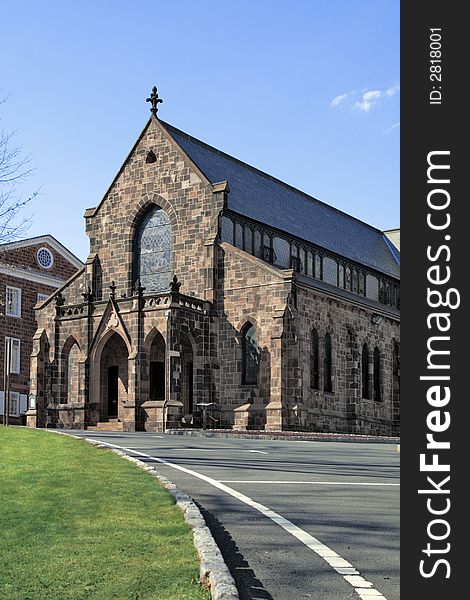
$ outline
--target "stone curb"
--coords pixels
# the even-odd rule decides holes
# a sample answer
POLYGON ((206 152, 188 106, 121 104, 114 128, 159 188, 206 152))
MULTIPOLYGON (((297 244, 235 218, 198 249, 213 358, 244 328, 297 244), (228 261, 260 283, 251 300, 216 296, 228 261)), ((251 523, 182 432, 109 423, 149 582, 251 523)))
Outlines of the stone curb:
POLYGON ((60 431, 50 429, 49 432, 64 435, 87 442, 98 448, 110 450, 139 467, 158 479, 174 498, 183 515, 186 522, 190 527, 193 533, 194 543, 200 562, 200 583, 203 588, 210 589, 212 600, 239 600, 239 595, 233 579, 218 547, 200 511, 190 496, 181 490, 172 482, 158 473, 154 467, 136 458, 127 455, 124 451, 111 447, 105 443, 77 436, 60 431))
POLYGON ((374 436, 369 436, 357 434, 323 433, 309 433, 293 432, 265 433, 260 431, 246 432, 236 432, 232 430, 205 430, 166 429, 165 433, 170 435, 200 437, 250 439, 277 441, 319 441, 350 442, 396 444, 400 442, 400 437, 374 436))

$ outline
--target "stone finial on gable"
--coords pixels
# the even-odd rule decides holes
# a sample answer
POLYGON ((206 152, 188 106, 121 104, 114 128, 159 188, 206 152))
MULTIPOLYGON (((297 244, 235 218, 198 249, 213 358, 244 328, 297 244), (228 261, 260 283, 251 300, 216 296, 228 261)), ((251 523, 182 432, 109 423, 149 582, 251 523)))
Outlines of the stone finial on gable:
POLYGON ((158 109, 158 103, 162 103, 163 101, 162 99, 158 97, 157 87, 153 85, 152 91, 150 95, 151 96, 146 99, 146 102, 150 102, 151 104, 150 112, 155 116, 157 115, 158 109))
POLYGON ((177 277, 175 274, 172 280, 169 285, 171 293, 172 292, 179 293, 179 291, 181 287, 181 282, 179 282, 177 277))

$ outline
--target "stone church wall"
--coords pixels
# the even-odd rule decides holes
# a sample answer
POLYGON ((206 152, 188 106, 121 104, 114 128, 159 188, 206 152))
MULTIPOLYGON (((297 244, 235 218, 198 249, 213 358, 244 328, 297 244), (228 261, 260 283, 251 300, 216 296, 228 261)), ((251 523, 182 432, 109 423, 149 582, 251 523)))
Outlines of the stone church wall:
POLYGON ((223 194, 214 194, 211 187, 182 156, 180 152, 170 143, 161 127, 152 119, 98 208, 86 211, 86 228, 90 241, 90 257, 99 256, 103 272, 103 289, 107 290, 113 279, 116 284, 118 297, 123 293, 129 295, 133 286, 133 246, 136 226, 150 204, 155 203, 165 210, 170 219, 172 231, 172 270, 183 284, 182 292, 204 298, 210 288, 210 274, 213 267, 213 257, 205 246, 206 241, 217 234, 219 213, 223 207, 223 194), (148 151, 154 151, 156 162, 146 163, 148 151))
POLYGON ((309 288, 299 286, 296 325, 297 343, 290 346, 290 379, 287 386, 295 395, 295 400, 300 400, 304 406, 304 419, 306 428, 319 431, 350 431, 363 434, 384 435, 396 434, 399 428, 398 377, 394 356, 396 343, 399 339, 399 321, 386 315, 380 324, 374 325, 371 321, 374 310, 350 304, 345 300, 335 299, 309 288), (313 390, 310 384, 310 348, 312 327, 317 330, 319 338, 320 360, 320 390, 313 390), (323 353, 323 343, 326 332, 330 333, 332 340, 332 363, 333 385, 332 393, 324 392, 323 353), (364 342, 369 346, 369 376, 370 399, 362 399, 361 364, 362 349, 364 342), (373 400, 373 354, 375 346, 380 349, 380 361, 381 401, 373 400))
POLYGON ((292 271, 283 272, 268 265, 262 261, 226 243, 221 243, 218 255, 217 286, 218 335, 217 344, 220 369, 219 395, 220 403, 223 408, 223 419, 227 425, 233 425, 233 410, 248 403, 261 406, 255 417, 250 422, 251 427, 256 428, 264 427, 266 423, 266 406, 274 399, 281 401, 282 391, 282 362, 281 341, 284 324, 284 313, 291 288, 292 271), (243 327, 248 321, 257 328, 260 359, 258 385, 242 385, 242 345, 240 333, 243 327))

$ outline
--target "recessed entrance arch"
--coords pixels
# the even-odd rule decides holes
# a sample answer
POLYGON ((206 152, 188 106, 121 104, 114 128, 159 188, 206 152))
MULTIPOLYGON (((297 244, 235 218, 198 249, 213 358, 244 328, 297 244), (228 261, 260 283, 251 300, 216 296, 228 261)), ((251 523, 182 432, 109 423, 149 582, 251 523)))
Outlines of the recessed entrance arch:
POLYGON ((100 364, 100 420, 107 420, 113 418, 117 418, 121 416, 123 404, 127 398, 128 390, 128 351, 127 346, 122 337, 118 333, 113 333, 106 342, 101 353, 100 364))

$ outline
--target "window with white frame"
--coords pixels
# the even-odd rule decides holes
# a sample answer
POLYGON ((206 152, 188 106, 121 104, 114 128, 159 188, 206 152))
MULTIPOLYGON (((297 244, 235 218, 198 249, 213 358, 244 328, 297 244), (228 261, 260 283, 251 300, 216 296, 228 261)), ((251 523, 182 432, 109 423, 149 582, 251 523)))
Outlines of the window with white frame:
POLYGON ((6 289, 6 306, 5 308, 7 316, 17 317, 21 317, 21 308, 22 292, 20 288, 18 288, 7 286, 6 289))
POLYGON ((20 354, 21 340, 16 338, 6 337, 5 340, 5 352, 7 347, 8 342, 11 340, 10 368, 10 373, 16 374, 20 374, 20 354))
POLYGON ((52 252, 48 248, 42 247, 37 252, 37 261, 40 266, 45 269, 51 269, 54 263, 54 258, 52 252))
POLYGON ((37 303, 41 303, 48 299, 49 296, 46 294, 38 293, 37 296, 37 303))
POLYGON ((10 391, 9 396, 9 415, 12 416, 18 416, 19 414, 19 404, 20 396, 19 392, 10 391))

